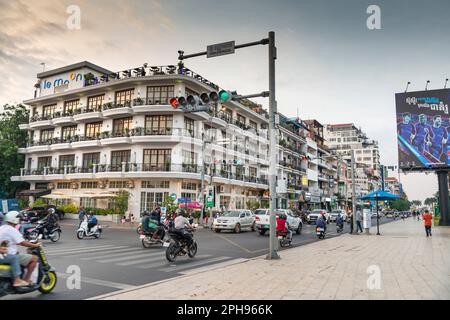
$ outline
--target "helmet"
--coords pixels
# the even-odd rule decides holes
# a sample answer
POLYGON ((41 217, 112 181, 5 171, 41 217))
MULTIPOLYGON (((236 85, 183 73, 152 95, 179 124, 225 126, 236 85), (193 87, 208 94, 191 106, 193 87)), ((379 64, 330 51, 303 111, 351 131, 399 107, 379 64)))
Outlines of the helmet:
POLYGON ((47 210, 49 214, 54 214, 55 213, 55 209, 54 208, 50 208, 47 210))
POLYGON ((19 213, 18 211, 9 211, 4 217, 4 221, 8 223, 15 224, 19 224, 20 220, 19 213))
POLYGON ((186 211, 182 209, 177 209, 176 212, 177 216, 186 216, 186 211))

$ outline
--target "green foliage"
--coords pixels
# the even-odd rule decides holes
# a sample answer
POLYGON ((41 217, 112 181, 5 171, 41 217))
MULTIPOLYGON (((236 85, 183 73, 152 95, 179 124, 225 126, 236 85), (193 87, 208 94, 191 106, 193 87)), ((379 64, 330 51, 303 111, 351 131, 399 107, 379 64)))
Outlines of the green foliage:
POLYGON ((247 209, 255 211, 253 210, 255 210, 260 208, 260 204, 259 201, 255 200, 248 200, 246 203, 247 209))
POLYGON ((114 198, 114 208, 113 210, 115 214, 117 214, 124 215, 128 208, 128 202, 130 195, 130 193, 126 190, 121 189, 123 190, 119 190, 118 195, 118 196, 114 198))
POLYGON ((27 188, 27 184, 22 182, 12 182, 10 178, 13 176, 20 174, 20 168, 22 168, 24 164, 25 158, 23 154, 18 154, 18 148, 26 146, 27 136, 27 131, 19 129, 19 124, 28 123, 29 111, 22 105, 7 105, 3 105, 4 111, 0 116, 0 194, 5 198, 14 198, 17 191, 19 191, 27 188))
POLYGON ((429 197, 424 200, 424 205, 428 206, 432 206, 437 203, 437 199, 433 197, 429 197))
POLYGON ((261 202, 260 208, 267 209, 268 209, 270 204, 268 199, 262 199, 261 202))
POLYGON ((394 201, 393 201, 390 206, 393 209, 399 211, 406 211, 410 209, 410 205, 409 201, 408 201, 404 199, 399 199, 394 201))
POLYGON ((415 200, 411 201, 411 204, 417 206, 421 206, 422 204, 423 203, 419 200, 415 200))
POLYGON ((174 202, 174 200, 170 197, 166 197, 165 201, 162 203, 162 207, 166 207, 167 208, 167 212, 171 213, 171 212, 175 211, 178 207, 174 202))
POLYGON ((95 208, 87 208, 86 207, 85 212, 88 213, 92 212, 94 215, 99 216, 103 216, 116 214, 116 213, 115 209, 111 209, 95 208))
POLYGON ((27 208, 29 205, 29 200, 20 199, 18 200, 19 208, 22 209, 27 208))
POLYGON ((33 206, 42 206, 47 205, 47 200, 40 198, 36 200, 33 204, 33 206))
POLYGON ((64 213, 77 213, 78 211, 78 207, 74 204, 67 204, 65 205, 64 205, 60 208, 62 209, 64 213))

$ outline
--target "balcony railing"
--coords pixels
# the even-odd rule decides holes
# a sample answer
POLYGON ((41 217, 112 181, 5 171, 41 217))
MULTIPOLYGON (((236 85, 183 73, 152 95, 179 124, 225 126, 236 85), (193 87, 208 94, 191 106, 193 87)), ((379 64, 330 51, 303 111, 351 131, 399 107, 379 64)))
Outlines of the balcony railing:
MULTIPOLYGON (((21 176, 42 175, 46 176, 60 174, 62 175, 88 173, 94 174, 99 173, 109 173, 120 172, 124 173, 135 172, 165 172, 188 173, 192 173, 201 174, 201 166, 194 164, 174 164, 169 162, 164 164, 138 163, 124 163, 119 164, 92 164, 86 167, 70 166, 58 167, 60 168, 47 167, 36 169, 21 169, 21 176)), ((222 170, 216 170, 216 169, 205 164, 205 175, 210 175, 214 177, 220 177, 228 179, 268 185, 268 181, 265 176, 259 177, 251 175, 238 174, 222 170)))

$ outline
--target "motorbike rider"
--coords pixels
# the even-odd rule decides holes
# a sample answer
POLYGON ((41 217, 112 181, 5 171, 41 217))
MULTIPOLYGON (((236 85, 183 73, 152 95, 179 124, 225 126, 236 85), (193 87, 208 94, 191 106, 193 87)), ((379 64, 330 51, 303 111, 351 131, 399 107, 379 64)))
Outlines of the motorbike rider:
POLYGON ((325 233, 326 231, 326 219, 323 213, 318 217, 318 218, 316 222, 316 226, 320 228, 323 228, 325 233))
POLYGON ((88 217, 88 233, 90 232, 91 228, 92 228, 97 225, 97 219, 92 211, 90 211, 88 217))
POLYGON ((153 233, 152 239, 155 240, 157 239, 159 235, 163 232, 164 225, 161 222, 161 210, 160 206, 157 206, 151 213, 149 218, 157 222, 157 228, 156 232, 153 233))
POLYGON ((288 235, 288 240, 292 240, 292 232, 289 228, 289 224, 287 221, 287 216, 284 214, 278 214, 276 218, 276 225, 277 223, 276 231, 280 233, 288 235))
MULTIPOLYGON (((56 212, 54 208, 50 208, 49 207, 47 216, 44 219, 44 225, 47 232, 48 233, 50 233, 52 229, 54 229, 57 225, 58 215, 57 217, 56 212)), ((45 235, 42 236, 45 238, 45 235)))
POLYGON ((187 214, 185 210, 183 209, 177 209, 176 214, 177 212, 177 217, 175 218, 174 225, 176 230, 180 232, 180 233, 187 241, 189 246, 191 246, 193 242, 193 238, 191 233, 190 233, 185 229, 194 230, 194 227, 190 224, 188 219, 186 218, 187 214))
POLYGON ((344 221, 343 217, 339 212, 338 215, 336 219, 336 226, 342 229, 343 229, 344 225, 344 221))
POLYGON ((6 214, 4 218, 5 224, 0 227, 0 243, 4 243, 4 242, 8 244, 8 255, 18 255, 20 265, 26 268, 27 270, 23 280, 31 284, 30 279, 33 272, 37 264, 38 260, 37 256, 29 254, 24 254, 18 253, 17 245, 18 245, 30 248, 37 248, 42 245, 39 243, 32 243, 25 240, 20 232, 16 228, 20 221, 20 216, 19 212, 15 211, 11 211, 6 214))

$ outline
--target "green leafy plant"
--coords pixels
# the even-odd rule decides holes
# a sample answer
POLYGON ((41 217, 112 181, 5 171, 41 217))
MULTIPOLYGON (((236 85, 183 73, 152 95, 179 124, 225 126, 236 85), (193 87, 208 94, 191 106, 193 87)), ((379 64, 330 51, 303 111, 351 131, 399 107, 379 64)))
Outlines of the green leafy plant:
POLYGON ((33 204, 33 206, 42 206, 47 204, 47 200, 40 198, 38 198, 33 204))
POLYGON ((117 214, 124 215, 126 211, 128 208, 128 201, 131 194, 126 190, 122 189, 117 193, 117 197, 114 198, 114 213, 117 214))
POLYGON ((78 212, 78 207, 74 204, 67 204, 62 206, 61 205, 61 210, 65 213, 70 213, 74 214, 78 212))

